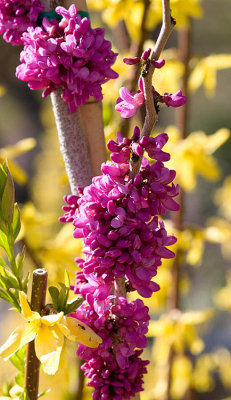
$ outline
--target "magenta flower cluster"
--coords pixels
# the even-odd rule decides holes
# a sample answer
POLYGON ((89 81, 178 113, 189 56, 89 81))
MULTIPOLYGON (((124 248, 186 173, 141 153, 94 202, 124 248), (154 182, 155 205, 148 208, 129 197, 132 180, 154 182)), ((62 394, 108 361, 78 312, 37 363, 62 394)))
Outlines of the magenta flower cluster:
MULTIPOLYGON (((120 112, 122 118, 129 118, 135 114, 138 108, 139 108, 143 105, 145 100, 144 93, 143 82, 141 76, 138 83, 139 85, 139 90, 131 93, 126 87, 121 87, 119 92, 120 96, 117 100, 117 105, 116 103, 115 109, 120 112)), ((152 90, 153 92, 153 97, 157 106, 159 103, 163 103, 169 106, 176 108, 181 106, 186 103, 186 97, 183 95, 181 90, 178 90, 175 94, 167 93, 160 95, 153 86, 152 90)), ((145 65, 149 62, 154 68, 162 68, 165 64, 165 60, 161 59, 161 60, 148 59, 152 50, 149 48, 143 52, 141 58, 137 57, 125 58, 123 60, 125 64, 129 65, 133 65, 137 64, 141 62, 145 65)))
POLYGON ((167 134, 161 134, 155 138, 139 138, 139 131, 137 127, 132 139, 124 138, 118 133, 118 142, 109 141, 108 147, 112 152, 111 156, 112 162, 107 162, 102 165, 103 175, 93 178, 92 184, 84 189, 77 202, 78 208, 72 203, 76 200, 72 195, 69 199, 70 206, 66 208, 67 214, 61 220, 73 221, 75 228, 73 235, 76 238, 84 238, 84 244, 83 253, 87 255, 87 260, 78 260, 84 276, 94 273, 95 277, 103 277, 105 283, 113 281, 114 277, 125 277, 129 282, 131 290, 137 290, 142 297, 149 297, 160 287, 151 280, 157 274, 157 267, 161 265, 161 258, 172 258, 175 254, 166 247, 172 244, 177 240, 172 236, 168 236, 163 223, 157 216, 162 214, 167 210, 178 210, 179 206, 174 199, 178 194, 179 188, 172 183, 176 172, 165 167, 162 161, 167 161, 170 156, 161 149, 167 141, 167 134), (151 158, 155 158, 156 162, 151 165, 147 159, 143 158, 140 171, 132 182, 128 177, 130 153, 141 156, 145 149, 151 158))
POLYGON ((48 21, 45 17, 43 20, 43 30, 40 26, 35 28, 31 27, 23 35, 24 48, 20 58, 22 64, 17 67, 16 76, 21 80, 28 82, 28 86, 32 89, 44 89, 41 97, 45 97, 58 88, 62 88, 62 97, 64 101, 68 103, 70 112, 75 112, 78 106, 82 105, 88 100, 90 96, 94 96, 98 100, 102 100, 102 94, 101 85, 111 79, 117 78, 118 74, 110 68, 118 55, 111 50, 111 42, 104 39, 104 29, 99 28, 91 29, 89 19, 78 16, 76 6, 72 5, 68 10, 62 7, 56 7, 56 13, 62 16, 61 22, 54 20, 48 21))
POLYGON ((0 34, 4 34, 3 36, 4 40, 14 45, 18 45, 22 44, 22 34, 26 31, 28 27, 35 27, 38 18, 38 14, 43 11, 43 3, 39 0, 0 0, 0 34))
POLYGON ((94 309, 94 300, 92 295, 88 293, 86 304, 83 304, 72 316, 77 318, 83 321, 87 324, 103 339, 103 343, 96 349, 92 349, 80 344, 77 353, 80 358, 86 361, 82 369, 89 380, 88 385, 94 387, 93 400, 116 400, 129 399, 142 389, 142 377, 146 370, 147 361, 140 360, 141 351, 147 344, 145 335, 148 330, 148 322, 150 318, 148 314, 148 307, 145 307, 142 300, 130 301, 129 303, 124 297, 120 297, 115 301, 115 296, 109 296, 106 303, 103 315, 98 315, 94 309))
POLYGON ((164 214, 166 210, 178 210, 179 207, 175 200, 180 188, 174 185, 175 172, 165 167, 164 162, 169 160, 170 155, 162 150, 168 139, 167 135, 163 133, 153 138, 144 137, 140 138, 140 130, 136 126, 132 139, 124 138, 118 131, 117 142, 109 139, 108 148, 111 152, 111 160, 102 165, 102 176, 94 177, 91 185, 80 190, 78 195, 65 196, 66 205, 64 209, 65 213, 61 221, 72 222, 75 228, 73 234, 74 238, 83 238, 85 259, 76 258, 81 270, 76 273, 76 284, 71 287, 76 294, 81 294, 85 301, 75 316, 91 326, 104 340, 98 349, 93 350, 81 345, 77 354, 87 362, 82 366, 86 376, 90 379, 89 384, 95 388, 93 396, 95 400, 103 399, 107 400, 129 398, 142 389, 142 376, 146 369, 147 362, 140 359, 141 351, 146 345, 145 335, 149 318, 147 308, 140 299, 130 303, 123 297, 112 296, 115 279, 124 278, 127 292, 137 290, 142 297, 149 297, 160 288, 153 280, 161 263, 163 258, 172 258, 175 254, 167 247, 176 242, 176 237, 167 234, 163 221, 159 220, 158 215, 164 214), (131 158, 143 157, 140 169, 132 181, 129 177, 129 163, 131 158), (143 156, 145 151, 155 162, 151 163, 143 156))

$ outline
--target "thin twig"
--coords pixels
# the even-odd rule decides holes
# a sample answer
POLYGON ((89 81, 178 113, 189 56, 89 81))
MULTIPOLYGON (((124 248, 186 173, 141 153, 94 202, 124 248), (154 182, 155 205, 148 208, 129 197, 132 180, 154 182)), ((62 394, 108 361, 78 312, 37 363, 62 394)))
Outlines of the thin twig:
MULTIPOLYGON (((25 366, 25 386, 29 400, 37 400, 38 396, 39 376, 39 370, 40 362, 37 357, 35 353, 34 341, 27 344, 27 348, 25 366)), ((30 301, 32 311, 41 312, 41 309, 45 306, 45 302, 47 282, 47 273, 45 269, 36 269, 33 273, 32 287, 31 298, 31 303, 30 301)))
MULTIPOLYGON (((143 128, 141 133, 141 137, 146 136, 150 136, 152 130, 154 126, 158 119, 157 113, 154 106, 153 96, 152 89, 152 79, 155 68, 151 64, 146 76, 142 78, 143 80, 146 114, 143 128)), ((162 8, 163 20, 161 30, 159 35, 154 49, 151 56, 151 59, 158 60, 159 57, 164 48, 168 38, 170 35, 175 25, 175 20, 171 17, 170 6, 170 0, 162 0, 162 8)), ((130 166, 130 177, 133 179, 138 172, 140 167, 141 161, 141 157, 132 158, 130 166)))
MULTIPOLYGON (((130 48, 130 54, 134 57, 140 57, 142 53, 143 49, 144 42, 146 39, 147 35, 146 24, 146 20, 148 13, 150 4, 151 4, 150 0, 143 0, 144 9, 140 28, 140 37, 138 43, 137 41, 133 41, 130 48)), ((130 76, 126 86, 127 86, 130 91, 132 92, 136 90, 138 78, 139 78, 140 71, 136 64, 135 66, 131 66, 130 71, 130 76)), ((123 135, 127 137, 128 136, 131 120, 132 119, 129 118, 125 119, 121 119, 120 129, 119 129, 123 135)), ((137 110, 137 113, 141 114, 141 110, 137 110)))

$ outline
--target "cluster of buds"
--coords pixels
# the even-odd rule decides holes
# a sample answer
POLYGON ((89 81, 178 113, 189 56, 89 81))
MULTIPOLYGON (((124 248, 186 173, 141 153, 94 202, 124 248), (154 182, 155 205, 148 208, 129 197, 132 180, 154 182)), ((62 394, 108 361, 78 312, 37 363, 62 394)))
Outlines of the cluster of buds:
POLYGON ((39 27, 35 28, 31 27, 24 33, 22 38, 24 46, 20 59, 22 64, 17 67, 16 76, 21 80, 28 82, 28 86, 32 89, 43 89, 43 96, 44 98, 57 89, 61 87, 63 100, 68 103, 70 112, 75 112, 78 107, 87 102, 90 96, 94 96, 98 101, 103 99, 101 85, 111 79, 117 78, 118 74, 110 68, 118 55, 111 50, 111 42, 104 39, 104 29, 98 28, 92 29, 88 18, 81 18, 77 11, 76 5, 71 5, 68 10, 62 7, 56 7, 56 13, 62 17, 60 22, 54 20, 48 21, 45 17, 43 20, 43 28, 39 27))
MULTIPOLYGON (((146 78, 150 66, 157 68, 162 68, 165 64, 165 59, 157 60, 150 58, 151 50, 150 48, 143 52, 142 56, 138 57, 124 58, 123 60, 125 64, 130 65, 142 64, 142 68, 141 76, 138 82, 139 90, 131 93, 126 87, 121 87, 119 92, 120 96, 117 100, 117 105, 116 103, 115 109, 120 112, 122 118, 129 118, 135 114, 138 108, 139 108, 144 104, 145 100, 143 82, 142 78, 146 78)), ((152 86, 153 97, 156 108, 158 109, 158 103, 163 103, 168 106, 176 108, 181 106, 186 103, 186 97, 183 95, 181 90, 178 90, 175 94, 167 93, 160 95, 152 86)))

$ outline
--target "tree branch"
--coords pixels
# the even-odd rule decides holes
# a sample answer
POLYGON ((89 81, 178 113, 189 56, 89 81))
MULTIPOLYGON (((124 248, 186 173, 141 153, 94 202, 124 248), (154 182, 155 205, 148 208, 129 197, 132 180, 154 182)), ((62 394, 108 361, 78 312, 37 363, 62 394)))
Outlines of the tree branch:
MULTIPOLYGON (((144 7, 142 19, 140 29, 140 37, 138 42, 132 42, 130 49, 130 54, 134 57, 140 57, 142 53, 143 49, 144 42, 146 38, 147 34, 147 31, 145 26, 146 24, 146 18, 148 14, 149 7, 151 3, 150 0, 143 0, 144 7)), ((135 65, 130 67, 130 76, 127 85, 128 89, 132 92, 136 90, 138 78, 140 73, 139 68, 135 65)), ((120 130, 123 135, 127 137, 129 133, 129 130, 131 121, 130 117, 125 119, 121 119, 120 127, 119 131, 120 130)), ((142 113, 140 108, 138 111, 137 109, 137 115, 139 115, 141 120, 142 120, 142 113)))
MULTIPOLYGON (((25 387, 27 390, 29 400, 37 400, 38 396, 39 374, 39 370, 40 362, 37 357, 35 353, 34 341, 27 344, 27 348, 25 366, 25 387)), ((45 269, 36 269, 33 273, 32 287, 31 298, 31 303, 30 301, 32 311, 41 312, 41 310, 45 305, 46 292, 47 282, 47 273, 45 269)))
MULTIPOLYGON (((155 68, 151 65, 150 65, 146 76, 142 78, 143 80, 146 114, 143 128, 141 133, 141 137, 146 136, 150 136, 152 130, 154 126, 158 119, 157 113, 154 106, 153 96, 152 89, 152 79, 154 72, 155 68)), ((162 52, 169 37, 175 25, 175 20, 171 17, 170 6, 170 0, 162 0, 162 10, 163 20, 161 30, 159 35, 154 49, 150 58, 157 61, 160 56, 161 52, 162 52)), ((138 172, 140 167, 141 161, 141 157, 133 159, 130 164, 130 177, 133 179, 138 172)))

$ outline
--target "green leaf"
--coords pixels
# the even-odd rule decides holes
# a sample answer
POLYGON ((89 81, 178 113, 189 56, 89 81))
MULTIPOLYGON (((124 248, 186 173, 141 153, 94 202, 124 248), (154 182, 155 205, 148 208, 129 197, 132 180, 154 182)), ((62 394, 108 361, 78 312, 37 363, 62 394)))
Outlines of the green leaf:
POLYGON ((53 286, 52 286, 48 288, 50 295, 52 299, 53 304, 56 310, 58 311, 59 309, 59 292, 58 288, 57 288, 53 286))
POLYGON ((24 374, 21 372, 19 372, 15 377, 15 381, 19 386, 23 388, 24 386, 24 374))
POLYGON ((13 233, 14 239, 15 241, 19 233, 21 228, 20 215, 20 211, 18 206, 16 202, 14 205, 13 220, 13 225, 12 223, 13 229, 13 233))
POLYGON ((6 280, 7 282, 8 288, 20 289, 18 281, 15 276, 12 272, 6 269, 4 269, 4 271, 5 277, 4 276, 0 276, 2 277, 0 278, 4 280, 5 278, 6 276, 6 280))
POLYGON ((15 353, 10 357, 10 360, 15 367, 20 371, 24 373, 25 364, 26 346, 24 346, 21 348, 15 353))
POLYGON ((84 299, 82 297, 78 297, 78 298, 71 301, 66 304, 65 310, 65 314, 68 314, 72 312, 78 308, 83 303, 84 299))
POLYGON ((30 277, 30 273, 28 273, 26 277, 22 282, 22 289, 26 294, 27 292, 29 279, 30 277))
POLYGON ((4 167, 1 163, 0 166, 0 205, 1 203, 2 196, 6 182, 7 176, 7 172, 6 172, 4 167))
POLYGON ((15 196, 14 191, 14 185, 13 180, 9 171, 8 169, 7 176, 7 177, 5 185, 2 196, 1 205, 1 211, 2 217, 7 223, 12 224, 13 221, 14 207, 15 196))
MULTIPOLYGON (((1 230, 0 231, 0 247, 2 247, 6 252, 8 256, 10 255, 10 251, 7 235, 1 230)), ((1 229, 1 226, 0 228, 1 229)))
POLYGON ((0 298, 1 298, 7 302, 13 305, 15 304, 12 304, 12 301, 7 292, 2 288, 0 288, 0 298))
POLYGON ((25 246, 24 246, 21 253, 18 254, 15 261, 16 261, 16 265, 18 270, 18 275, 21 280, 22 280, 23 276, 23 269, 25 254, 25 246))
POLYGON ((40 398, 47 394, 51 391, 51 389, 47 389, 42 392, 38 394, 38 398, 40 398))
POLYGON ((3 218, 1 212, 0 215, 0 230, 6 235, 8 235, 9 229, 9 224, 6 223, 8 222, 5 222, 3 218))
POLYGON ((14 294, 12 289, 9 289, 8 292, 9 299, 8 302, 14 306, 17 311, 21 312, 21 308, 19 304, 19 301, 16 295, 14 294))
POLYGON ((9 268, 8 264, 4 261, 4 260, 0 255, 0 266, 2 266, 6 268, 9 268))
POLYGON ((65 284, 59 282, 59 284, 61 287, 61 289, 59 293, 59 300, 58 298, 59 306, 59 311, 63 311, 65 308, 67 300, 68 290, 65 285, 65 284))
POLYGON ((2 391, 4 396, 7 396, 11 395, 9 394, 11 387, 12 389, 12 385, 9 381, 5 381, 2 386, 2 391))
POLYGON ((69 290, 70 286, 70 279, 67 271, 65 269, 64 276, 64 280, 66 288, 68 288, 69 290))
POLYGON ((64 280, 66 288, 66 294, 65 305, 66 305, 68 300, 70 288, 70 279, 67 271, 65 270, 64 276, 64 280))

